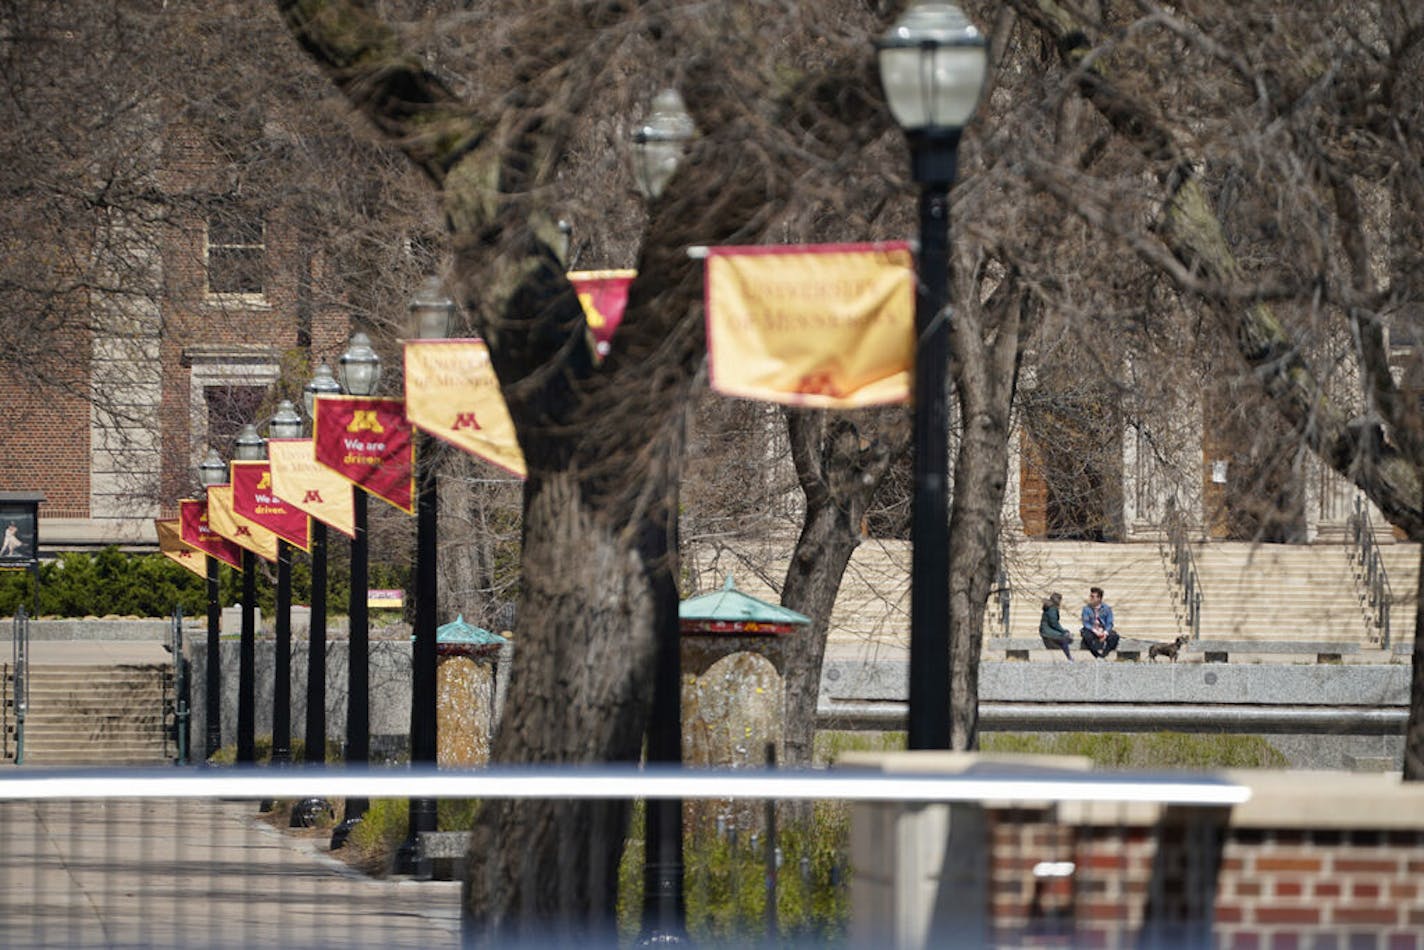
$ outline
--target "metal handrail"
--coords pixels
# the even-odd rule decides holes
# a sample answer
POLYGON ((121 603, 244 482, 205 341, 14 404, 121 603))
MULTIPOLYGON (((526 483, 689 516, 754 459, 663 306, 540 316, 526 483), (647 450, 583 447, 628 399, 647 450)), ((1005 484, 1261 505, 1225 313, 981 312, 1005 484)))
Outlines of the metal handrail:
POLYGON ((1350 557, 1355 569, 1356 581, 1363 584, 1362 598, 1367 609, 1367 623, 1375 628, 1382 649, 1388 649, 1391 644, 1390 616, 1393 596, 1384 561, 1362 498, 1357 495, 1355 499, 1355 512, 1348 520, 1348 534, 1351 540, 1350 557))
POLYGON ((1173 593, 1180 597, 1186 613, 1186 625, 1193 640, 1200 639, 1200 630, 1202 595, 1201 585, 1195 560, 1188 541, 1185 521, 1175 507, 1170 506, 1166 522, 1169 557, 1172 568, 1170 579, 1174 582, 1173 593))
POLYGON ((188 759, 188 731, 190 715, 186 677, 186 662, 184 656, 183 631, 183 614, 181 606, 175 606, 171 628, 171 648, 174 664, 174 725, 176 750, 175 765, 187 764, 188 759))
POLYGON ((28 618, 23 606, 17 606, 13 624, 12 650, 13 654, 12 694, 15 713, 16 751, 14 765, 22 765, 24 761, 24 747, 25 725, 29 699, 29 655, 28 618))

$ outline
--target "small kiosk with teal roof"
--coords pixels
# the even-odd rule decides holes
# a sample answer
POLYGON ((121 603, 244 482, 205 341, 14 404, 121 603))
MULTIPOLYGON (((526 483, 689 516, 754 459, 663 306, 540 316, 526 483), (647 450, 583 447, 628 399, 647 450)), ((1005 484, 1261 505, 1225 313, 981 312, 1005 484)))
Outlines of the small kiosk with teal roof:
POLYGON ((687 764, 732 767, 763 766, 768 742, 780 747, 785 662, 789 640, 810 626, 810 618, 784 607, 755 598, 737 589, 730 573, 722 589, 687 599, 679 605, 682 650, 683 760, 687 764))

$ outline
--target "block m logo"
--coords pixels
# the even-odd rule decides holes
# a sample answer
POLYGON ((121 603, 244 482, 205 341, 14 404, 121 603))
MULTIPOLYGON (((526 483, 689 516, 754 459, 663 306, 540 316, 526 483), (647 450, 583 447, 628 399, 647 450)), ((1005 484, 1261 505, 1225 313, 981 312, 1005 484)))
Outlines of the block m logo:
POLYGON ((454 423, 452 427, 454 430, 467 429, 478 430, 482 429, 481 425, 478 423, 475 412, 461 412, 456 415, 454 423))
POLYGON ((353 411, 352 418, 345 430, 349 432, 355 432, 366 431, 383 435, 385 431, 378 418, 377 410, 371 409, 358 409, 353 411))

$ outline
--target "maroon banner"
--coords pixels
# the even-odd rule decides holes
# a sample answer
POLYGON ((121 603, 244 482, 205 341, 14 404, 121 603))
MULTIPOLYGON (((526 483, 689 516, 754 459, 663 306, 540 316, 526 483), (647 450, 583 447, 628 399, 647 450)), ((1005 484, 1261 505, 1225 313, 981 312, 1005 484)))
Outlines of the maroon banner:
POLYGON ((410 514, 414 513, 415 466, 413 429, 405 415, 403 401, 399 399, 347 396, 323 396, 316 399, 313 439, 316 460, 359 487, 410 514))
POLYGON ((269 461, 235 461, 231 464, 234 510, 237 514, 271 531, 281 539, 304 550, 309 550, 309 520, 306 514, 276 496, 273 490, 271 468, 269 461))
POLYGON ((209 527, 206 500, 183 499, 179 501, 180 520, 180 537, 183 542, 205 554, 215 557, 235 568, 241 569, 241 553, 238 546, 219 535, 209 527))
POLYGON ((612 338, 623 317, 631 284, 636 276, 636 271, 631 270, 571 271, 566 276, 574 287, 585 313, 588 325, 595 342, 595 350, 599 360, 608 354, 612 338))

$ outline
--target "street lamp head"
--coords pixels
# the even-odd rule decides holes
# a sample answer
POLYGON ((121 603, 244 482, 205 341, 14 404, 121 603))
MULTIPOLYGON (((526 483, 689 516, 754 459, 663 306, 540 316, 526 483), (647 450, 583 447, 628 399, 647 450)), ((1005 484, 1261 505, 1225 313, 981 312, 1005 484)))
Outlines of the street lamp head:
POLYGON ((444 293, 442 283, 438 277, 432 275, 424 278, 408 305, 411 317, 411 331, 417 339, 441 339, 449 337, 452 331, 455 303, 444 293))
POLYGON ((918 0, 877 42, 879 70, 886 101, 897 122, 909 133, 955 137, 975 112, 984 82, 987 53, 986 39, 956 5, 942 0, 918 0))
POLYGON ((289 400, 284 399, 279 402, 278 407, 269 424, 269 438, 286 439, 296 439, 302 437, 303 423, 301 415, 297 412, 293 403, 289 400))
POLYGON ((347 393, 358 396, 370 396, 374 394, 379 382, 381 367, 380 359, 371 346, 369 338, 364 332, 358 331, 352 335, 347 349, 339 359, 341 383, 347 393))
POLYGON ((315 397, 320 396, 340 395, 343 391, 341 385, 335 378, 328 364, 322 363, 317 366, 312 378, 305 386, 303 392, 303 399, 307 417, 315 420, 315 397))
POLYGON ((240 461, 260 461, 266 459, 266 442, 257 431, 256 426, 250 422, 243 425, 234 441, 234 459, 240 461))
POLYGON ((696 127, 678 92, 670 88, 658 94, 653 103, 653 113, 633 134, 635 172, 639 187, 645 197, 658 198, 675 171, 688 143, 696 135, 696 127))
POLYGON ((205 488, 210 486, 226 484, 228 478, 228 467, 215 449, 209 448, 205 458, 197 467, 199 482, 205 488))

